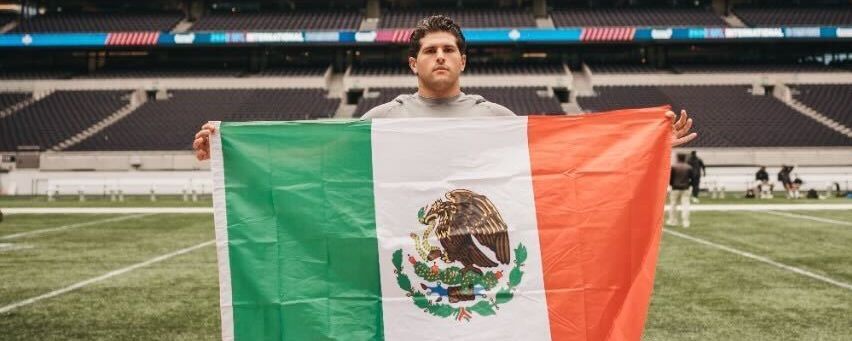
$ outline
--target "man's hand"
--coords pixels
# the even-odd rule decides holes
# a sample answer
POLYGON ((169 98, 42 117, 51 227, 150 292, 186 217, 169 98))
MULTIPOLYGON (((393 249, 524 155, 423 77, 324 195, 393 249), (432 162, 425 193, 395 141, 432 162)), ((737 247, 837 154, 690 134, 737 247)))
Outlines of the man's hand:
POLYGON ((671 111, 666 112, 666 116, 672 119, 673 123, 673 132, 672 147, 675 147, 691 141, 697 137, 697 133, 694 132, 690 133, 690 130, 693 124, 693 120, 690 118, 685 110, 681 110, 679 118, 675 121, 675 113, 671 111))
POLYGON ((195 135, 195 139, 193 143, 193 148, 196 154, 197 159, 200 161, 206 160, 210 158, 210 148, 209 137, 216 131, 216 127, 212 123, 208 122, 202 126, 200 131, 195 135))

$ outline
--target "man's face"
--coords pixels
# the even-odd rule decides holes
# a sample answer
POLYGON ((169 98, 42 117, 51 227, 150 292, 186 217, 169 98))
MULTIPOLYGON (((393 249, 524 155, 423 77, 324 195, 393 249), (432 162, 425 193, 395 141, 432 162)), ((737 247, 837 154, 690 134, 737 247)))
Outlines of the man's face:
POLYGON ((425 35, 420 41, 420 49, 416 58, 409 57, 409 65, 413 72, 417 74, 421 85, 433 90, 438 91, 444 90, 457 84, 460 74, 464 69, 466 62, 466 56, 461 54, 457 46, 456 37, 452 34, 448 32, 432 32, 425 35))

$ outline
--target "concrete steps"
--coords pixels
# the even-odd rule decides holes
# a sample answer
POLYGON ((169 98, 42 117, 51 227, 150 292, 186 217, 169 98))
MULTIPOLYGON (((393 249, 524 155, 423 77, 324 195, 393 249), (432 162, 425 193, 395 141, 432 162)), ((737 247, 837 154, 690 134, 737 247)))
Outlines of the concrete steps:
POLYGON ((54 92, 54 90, 42 90, 33 93, 33 96, 29 98, 19 102, 1 111, 0 112, 0 119, 11 115, 21 110, 54 92))
POLYGON ((50 148, 53 151, 62 151, 94 135, 130 114, 145 103, 147 100, 147 96, 144 90, 140 89, 131 94, 129 103, 104 119, 77 134, 50 148))

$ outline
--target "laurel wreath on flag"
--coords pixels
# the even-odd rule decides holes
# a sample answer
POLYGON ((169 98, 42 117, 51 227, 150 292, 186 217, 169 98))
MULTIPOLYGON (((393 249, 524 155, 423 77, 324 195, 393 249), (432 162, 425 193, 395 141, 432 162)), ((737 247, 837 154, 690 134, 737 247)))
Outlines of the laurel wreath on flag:
MULTIPOLYGON (((431 315, 445 318, 453 316, 459 321, 463 319, 469 321, 473 313, 483 316, 495 315, 500 306, 512 300, 516 288, 520 283, 524 273, 521 269, 527 257, 527 248, 522 244, 518 244, 515 253, 514 267, 509 272, 507 284, 498 289, 494 297, 487 300, 482 300, 469 307, 454 307, 448 304, 433 302, 422 292, 413 287, 409 278, 402 270, 403 266, 402 249, 396 250, 392 256, 397 283, 402 290, 407 292, 407 296, 412 297, 415 305, 431 315)), ((478 284, 482 285, 485 290, 492 290, 501 278, 495 273, 490 271, 482 275, 471 272, 461 275, 460 268, 456 267, 451 267, 441 270, 436 273, 429 271, 429 266, 421 261, 416 261, 413 265, 416 274, 426 280, 432 282, 440 280, 443 284, 452 285, 461 285, 470 286, 478 284)))

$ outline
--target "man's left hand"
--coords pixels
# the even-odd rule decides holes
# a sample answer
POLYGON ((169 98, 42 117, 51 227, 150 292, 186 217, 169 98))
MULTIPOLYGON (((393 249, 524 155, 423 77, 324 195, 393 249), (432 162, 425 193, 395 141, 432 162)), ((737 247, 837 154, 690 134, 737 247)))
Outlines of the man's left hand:
POLYGON ((675 120, 675 113, 671 111, 666 112, 666 116, 670 118, 674 121, 673 126, 673 131, 672 148, 686 143, 693 140, 697 137, 697 133, 693 132, 689 133, 694 121, 688 117, 686 110, 681 110, 681 113, 677 120, 675 120))

